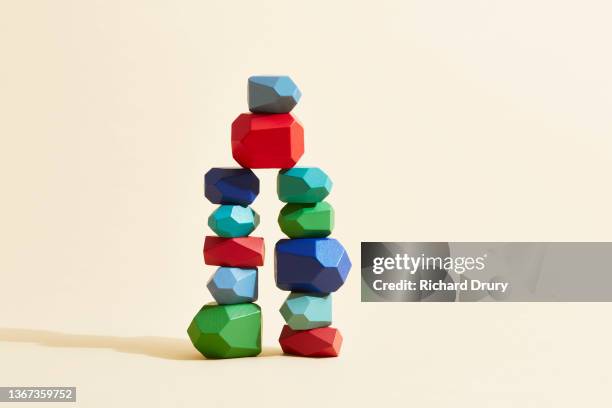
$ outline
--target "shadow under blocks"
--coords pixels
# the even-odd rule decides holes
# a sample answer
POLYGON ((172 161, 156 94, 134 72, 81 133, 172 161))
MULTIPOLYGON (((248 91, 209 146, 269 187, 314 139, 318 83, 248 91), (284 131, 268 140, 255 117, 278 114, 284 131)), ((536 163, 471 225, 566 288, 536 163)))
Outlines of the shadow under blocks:
MULTIPOLYGON (((50 347, 75 348, 109 349, 117 352, 140 355, 170 360, 207 360, 194 349, 188 339, 183 339, 151 336, 123 337, 96 335, 73 334, 43 330, 12 328, 0 328, 0 342, 32 343, 50 347)), ((259 357, 281 356, 283 352, 275 348, 264 348, 259 357)))

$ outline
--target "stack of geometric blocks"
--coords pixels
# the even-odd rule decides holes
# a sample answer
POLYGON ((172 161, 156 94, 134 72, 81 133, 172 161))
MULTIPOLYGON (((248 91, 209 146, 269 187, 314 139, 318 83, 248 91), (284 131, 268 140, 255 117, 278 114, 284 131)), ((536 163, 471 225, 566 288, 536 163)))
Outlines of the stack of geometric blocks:
POLYGON ((324 199, 330 192, 333 183, 324 172, 316 167, 284 169, 279 173, 277 187, 279 199, 287 203, 281 211, 278 220, 281 229, 290 239, 280 240, 276 245, 275 279, 278 288, 292 292, 279 310, 287 323, 283 329, 279 340, 284 353, 313 357, 329 357, 338 355, 343 338, 337 329, 329 327, 332 320, 332 293, 339 289, 345 281, 351 266, 347 253, 337 240, 326 238, 331 232, 334 226, 334 209, 324 199))
POLYGON ((337 329, 331 327, 331 294, 343 285, 351 266, 347 253, 338 241, 329 238, 334 222, 334 210, 324 199, 331 192, 332 182, 324 172, 315 167, 301 168, 294 167, 304 152, 303 126, 289 113, 301 98, 301 92, 288 76, 255 76, 248 80, 248 100, 250 113, 240 115, 232 124, 232 156, 243 168, 214 168, 205 174, 205 196, 213 203, 221 205, 209 216, 208 225, 218 236, 206 236, 204 246, 205 264, 220 266, 206 284, 216 302, 204 305, 193 319, 187 332, 196 349, 208 358, 228 358, 254 356, 261 352, 262 312, 256 303, 258 290, 258 267, 264 264, 264 239, 250 236, 259 223, 259 216, 250 206, 259 193, 259 180, 250 168, 280 168, 277 185, 279 199, 287 203, 277 218, 281 229, 290 239, 279 240, 275 248, 275 278, 277 287, 291 292, 280 310, 287 324, 283 329, 279 340, 284 353, 312 357, 337 357, 343 339, 337 329))
POLYGON ((248 236, 259 223, 259 215, 249 206, 259 193, 259 180, 250 169, 240 169, 212 168, 205 176, 205 195, 212 203, 221 204, 209 217, 208 226, 219 236, 206 236, 204 246, 204 258, 206 264, 219 266, 208 282, 207 287, 217 303, 208 303, 197 313, 188 329, 188 334, 197 350, 208 358, 228 358, 254 356, 261 352, 261 311, 259 306, 253 303, 258 297, 258 267, 264 264, 264 242, 262 238, 248 236))

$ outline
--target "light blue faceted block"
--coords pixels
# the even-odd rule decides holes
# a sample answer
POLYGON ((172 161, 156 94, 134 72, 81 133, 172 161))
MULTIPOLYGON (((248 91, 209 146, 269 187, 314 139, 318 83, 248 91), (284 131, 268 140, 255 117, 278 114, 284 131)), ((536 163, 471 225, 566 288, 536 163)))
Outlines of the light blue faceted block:
POLYGON ((258 286, 257 269, 248 269, 229 267, 219 267, 207 283, 207 287, 218 304, 233 304, 254 302, 258 296, 258 286))
POLYGON ((288 203, 315 203, 323 201, 330 193, 333 185, 332 181, 326 173, 319 168, 315 167, 294 167, 289 169, 281 170, 278 175, 277 182, 277 191, 280 201, 288 203))
POLYGON ((280 308, 280 312, 288 325, 294 330, 307 330, 315 328, 330 326, 332 320, 332 305, 331 294, 301 293, 291 293, 280 308))
POLYGON ((210 216, 208 220, 208 225, 218 236, 227 238, 248 236, 256 228, 259 223, 259 215, 251 208, 238 205, 220 205, 210 216))
POLYGON ((301 93, 297 86, 289 76, 251 76, 248 80, 248 98, 249 110, 254 113, 289 113, 295 106, 301 98, 301 93))

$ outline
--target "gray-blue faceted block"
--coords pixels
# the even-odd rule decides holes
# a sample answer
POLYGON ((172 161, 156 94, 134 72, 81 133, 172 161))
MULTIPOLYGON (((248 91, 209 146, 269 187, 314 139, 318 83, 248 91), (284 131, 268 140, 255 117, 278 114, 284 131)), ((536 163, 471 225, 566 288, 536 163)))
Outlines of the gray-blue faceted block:
POLYGON ((301 93, 297 86, 289 76, 251 76, 248 80, 248 100, 249 110, 254 113, 271 113, 275 114, 282 113, 288 113, 294 108, 301 98, 301 93))
POLYGON ((259 271, 255 268, 251 268, 219 267, 207 283, 207 287, 215 300, 219 304, 230 304, 247 303, 256 301, 258 296, 258 280, 257 275, 259 271))

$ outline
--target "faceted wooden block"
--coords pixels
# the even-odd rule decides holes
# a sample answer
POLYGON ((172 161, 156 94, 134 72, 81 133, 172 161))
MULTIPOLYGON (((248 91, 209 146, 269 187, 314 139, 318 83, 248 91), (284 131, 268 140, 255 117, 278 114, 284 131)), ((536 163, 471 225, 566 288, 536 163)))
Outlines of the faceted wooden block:
POLYGON ((248 103, 250 111, 256 113, 289 113, 295 106, 301 97, 301 93, 297 86, 289 76, 251 76, 248 80, 248 103))
POLYGON ((248 303, 229 305, 218 305, 214 303, 209 303, 201 308, 192 321, 187 332, 195 348, 207 358, 218 359, 255 356, 261 353, 261 333, 262 321, 260 307, 253 303, 248 303))
POLYGON ((334 226, 334 211, 330 204, 326 202, 306 204, 296 204, 290 203, 285 205, 279 215, 278 222, 281 229, 289 238, 308 238, 325 237, 331 234, 334 226))
POLYGON ((306 330, 321 327, 325 327, 330 325, 332 320, 332 301, 331 294, 302 293, 292 292, 287 298, 281 307, 280 312, 287 324, 294 330, 306 330))
POLYGON ((212 168, 206 173, 204 182, 205 186, 205 195, 208 200, 216 204, 232 204, 246 206, 252 203, 259 193, 259 180, 255 174, 249 169, 239 168, 212 168))
POLYGON ((219 267, 207 283, 207 287, 215 300, 219 304, 233 304, 254 302, 258 296, 258 270, 254 268, 219 267))
POLYGON ((277 287, 282 290, 297 292, 330 293, 336 291, 344 284, 351 267, 351 262, 344 248, 337 240, 329 238, 305 238, 301 239, 284 239, 277 242, 275 249, 275 278, 277 287))
POLYGON ((280 335, 279 342, 284 353, 300 356, 309 357, 337 357, 339 354, 343 339, 339 331, 335 328, 327 327, 298 331, 292 329, 287 325, 285 325, 280 335))
POLYGON ((328 175, 319 168, 315 167, 295 167, 279 171, 277 179, 277 191, 279 199, 284 202, 291 203, 314 203, 322 201, 331 191, 333 184, 328 175))
POLYGON ((237 237, 248 236, 256 228, 259 223, 259 215, 250 207, 245 207, 238 205, 222 205, 215 210, 208 218, 208 226, 218 235, 222 237, 237 237))
POLYGON ((304 153, 304 132, 301 124, 290 114, 242 114, 237 117, 232 124, 232 153, 235 160, 242 166, 248 168, 289 168, 294 166, 304 153))
POLYGON ((264 261, 264 242, 263 238, 257 237, 249 237, 227 238, 212 236, 206 236, 203 250, 205 263, 208 265, 229 266, 235 267, 250 268, 263 265, 264 261))

